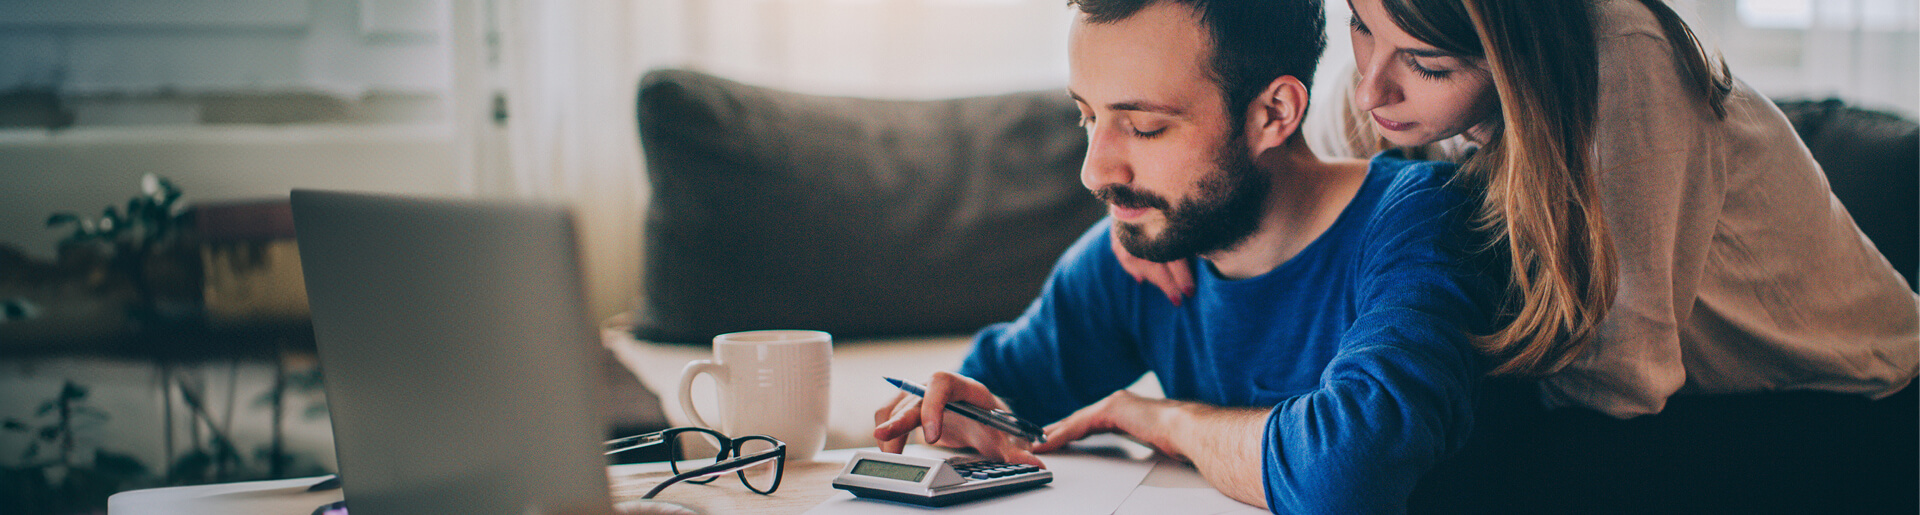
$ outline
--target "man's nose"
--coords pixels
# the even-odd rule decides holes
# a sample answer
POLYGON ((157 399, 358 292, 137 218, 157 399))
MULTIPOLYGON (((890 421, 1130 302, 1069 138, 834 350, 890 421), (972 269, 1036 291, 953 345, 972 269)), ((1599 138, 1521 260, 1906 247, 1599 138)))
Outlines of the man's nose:
POLYGON ((1083 185, 1091 191, 1097 191, 1108 185, 1129 183, 1132 179, 1130 166, 1127 162, 1125 144, 1109 132, 1104 130, 1098 125, 1089 125, 1088 134, 1088 148, 1080 174, 1083 185))

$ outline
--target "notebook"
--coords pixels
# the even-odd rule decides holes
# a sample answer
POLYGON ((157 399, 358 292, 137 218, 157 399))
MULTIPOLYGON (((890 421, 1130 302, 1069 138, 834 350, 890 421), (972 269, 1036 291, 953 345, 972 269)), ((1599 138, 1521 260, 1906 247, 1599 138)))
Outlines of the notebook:
POLYGON ((297 237, 347 505, 353 515, 607 513, 610 506, 606 465, 599 445, 605 430, 596 377, 599 341, 586 312, 571 214, 562 206, 296 190, 291 194, 297 237))

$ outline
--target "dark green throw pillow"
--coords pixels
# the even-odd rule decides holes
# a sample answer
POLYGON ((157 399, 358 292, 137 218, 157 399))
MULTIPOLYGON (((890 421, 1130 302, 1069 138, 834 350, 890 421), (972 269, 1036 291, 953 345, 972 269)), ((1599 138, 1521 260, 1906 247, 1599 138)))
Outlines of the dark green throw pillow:
POLYGON ((635 336, 656 341, 703 343, 718 333, 763 329, 818 329, 846 338, 970 332, 993 322, 1013 319, 1034 298, 1053 263, 1105 210, 1078 183, 1078 169, 1087 144, 1072 103, 1062 90, 943 100, 899 101, 814 96, 751 86, 685 70, 655 70, 642 79, 637 117, 652 190, 645 237, 645 299, 636 312, 635 336))

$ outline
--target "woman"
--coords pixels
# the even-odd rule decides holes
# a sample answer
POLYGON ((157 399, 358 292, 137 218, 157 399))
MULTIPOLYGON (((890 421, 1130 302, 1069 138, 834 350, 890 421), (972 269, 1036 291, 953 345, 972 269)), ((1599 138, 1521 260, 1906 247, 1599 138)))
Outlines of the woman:
MULTIPOLYGON (((1395 146, 1414 147, 1461 137, 1480 146, 1463 161, 1463 177, 1486 188, 1480 219, 1512 254, 1511 325, 1481 341, 1500 375, 1537 378, 1538 397, 1548 405, 1582 407, 1621 418, 1650 414, 1709 395, 1812 390, 1880 399, 1910 386, 1920 362, 1920 308, 1911 289, 1853 224, 1789 123, 1771 102, 1710 61, 1680 17, 1659 0, 1351 0, 1356 79, 1350 101, 1372 131, 1395 146)), ((1188 267, 1149 264, 1122 256, 1134 274, 1176 293, 1188 267)))
MULTIPOLYGON (((1517 321, 1482 344, 1500 362, 1495 374, 1544 377, 1544 395, 1551 404, 1585 406, 1622 418, 1658 412, 1675 393, 1729 393, 1808 389, 1882 397, 1902 389, 1915 377, 1920 317, 1914 294, 1858 230, 1827 189, 1823 175, 1786 120, 1768 99, 1713 67, 1681 19, 1659 0, 1536 1, 1516 0, 1354 0, 1352 27, 1357 70, 1351 106, 1371 120, 1366 128, 1394 146, 1417 147, 1462 137, 1481 146, 1465 162, 1466 179, 1481 182, 1488 191, 1481 218, 1510 248, 1516 273, 1511 309, 1517 321)), ((1130 271, 1177 296, 1186 269, 1122 256, 1130 271)))

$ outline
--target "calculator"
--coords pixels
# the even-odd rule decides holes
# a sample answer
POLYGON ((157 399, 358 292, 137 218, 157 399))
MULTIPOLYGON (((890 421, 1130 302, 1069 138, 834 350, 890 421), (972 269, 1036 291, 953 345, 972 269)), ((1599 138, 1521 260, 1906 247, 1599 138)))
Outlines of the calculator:
POLYGON ((832 483, 835 488, 847 490, 859 497, 909 503, 923 506, 940 507, 1017 492, 1042 486, 1052 481, 1053 475, 1050 471, 1030 465, 1005 463, 976 456, 960 456, 944 459, 868 451, 861 451, 851 459, 832 483))

